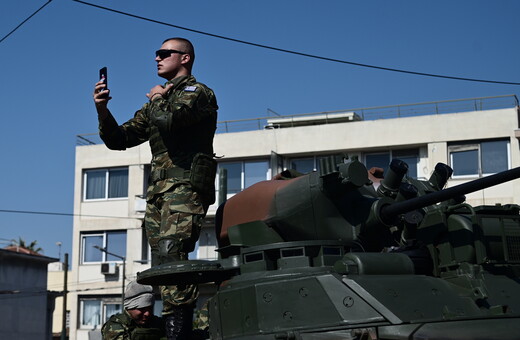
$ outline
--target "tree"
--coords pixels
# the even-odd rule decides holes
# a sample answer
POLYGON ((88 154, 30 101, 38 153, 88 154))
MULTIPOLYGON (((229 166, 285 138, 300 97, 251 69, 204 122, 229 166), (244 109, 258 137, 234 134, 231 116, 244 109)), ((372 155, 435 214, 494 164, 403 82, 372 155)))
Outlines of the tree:
POLYGON ((42 253, 43 251, 44 250, 40 247, 37 247, 37 241, 35 240, 30 243, 31 244, 26 244, 25 240, 23 240, 20 236, 18 242, 18 246, 23 248, 27 249, 36 253, 42 253))

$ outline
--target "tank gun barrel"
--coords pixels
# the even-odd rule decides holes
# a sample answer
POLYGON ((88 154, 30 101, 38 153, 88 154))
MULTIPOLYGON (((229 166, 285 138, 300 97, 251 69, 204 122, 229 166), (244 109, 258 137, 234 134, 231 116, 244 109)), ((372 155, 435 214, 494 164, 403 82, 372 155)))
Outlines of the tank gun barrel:
POLYGON ((380 212, 380 218, 385 222, 392 221, 394 217, 404 213, 429 206, 456 197, 470 193, 503 183, 520 178, 520 167, 508 170, 492 175, 442 190, 407 200, 383 206, 380 212))

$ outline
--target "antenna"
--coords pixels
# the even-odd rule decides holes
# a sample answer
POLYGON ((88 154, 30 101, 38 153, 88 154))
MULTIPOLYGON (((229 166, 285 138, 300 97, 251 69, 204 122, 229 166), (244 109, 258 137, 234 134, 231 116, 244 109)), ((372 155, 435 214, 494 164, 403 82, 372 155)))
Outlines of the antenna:
POLYGON ((58 241, 59 242, 56 242, 57 247, 58 245, 58 254, 59 252, 58 256, 60 263, 61 261, 61 250, 62 242, 58 241))
POLYGON ((269 108, 267 108, 267 113, 269 113, 267 114, 272 113, 276 115, 281 117, 281 115, 269 108))

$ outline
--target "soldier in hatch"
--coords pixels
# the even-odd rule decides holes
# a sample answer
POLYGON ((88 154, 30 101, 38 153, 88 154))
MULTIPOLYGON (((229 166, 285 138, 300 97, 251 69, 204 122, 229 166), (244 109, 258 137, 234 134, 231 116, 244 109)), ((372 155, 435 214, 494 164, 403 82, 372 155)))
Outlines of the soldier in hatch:
POLYGON ((127 286, 125 291, 124 308, 123 312, 111 316, 107 322, 103 326, 101 331, 104 340, 160 340, 164 335, 164 325, 163 320, 153 314, 154 298, 151 286, 141 285, 132 280, 127 286))

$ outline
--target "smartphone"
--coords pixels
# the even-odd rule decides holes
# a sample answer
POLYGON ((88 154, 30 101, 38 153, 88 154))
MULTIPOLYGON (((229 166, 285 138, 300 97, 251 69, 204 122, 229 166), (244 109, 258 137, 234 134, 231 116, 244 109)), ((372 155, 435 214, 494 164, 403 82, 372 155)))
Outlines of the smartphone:
MULTIPOLYGON (((104 67, 99 70, 99 79, 104 82, 102 83, 106 85, 105 86, 103 90, 108 90, 108 84, 107 71, 107 67, 104 67)), ((107 94, 104 95, 107 96, 107 94)))

